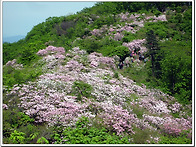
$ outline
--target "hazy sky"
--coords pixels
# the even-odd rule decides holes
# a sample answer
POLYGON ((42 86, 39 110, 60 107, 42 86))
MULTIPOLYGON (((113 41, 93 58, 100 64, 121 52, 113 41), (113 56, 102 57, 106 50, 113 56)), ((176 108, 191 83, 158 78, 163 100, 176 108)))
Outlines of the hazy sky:
POLYGON ((91 7, 97 2, 81 2, 83 1, 77 2, 73 2, 75 1, 69 2, 40 2, 31 2, 25 1, 19 2, 3 1, 2 8, 2 17, 3 33, 3 37, 7 37, 21 35, 26 36, 26 35, 33 27, 34 26, 40 23, 45 21, 48 17, 59 16, 63 16, 75 13, 80 11, 84 8, 87 7, 91 7))

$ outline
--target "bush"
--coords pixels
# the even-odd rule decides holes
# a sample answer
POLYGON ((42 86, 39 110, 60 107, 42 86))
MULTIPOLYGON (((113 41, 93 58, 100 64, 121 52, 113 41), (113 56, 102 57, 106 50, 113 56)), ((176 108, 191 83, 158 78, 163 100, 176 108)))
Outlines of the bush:
POLYGON ((88 98, 89 97, 91 96, 91 93, 93 89, 91 85, 88 84, 83 82, 84 81, 75 81, 73 84, 72 89, 72 93, 77 96, 77 100, 80 101, 81 101, 83 96, 88 98))
POLYGON ((37 142, 39 144, 49 144, 49 142, 46 138, 42 137, 38 139, 37 142))
POLYGON ((188 138, 184 135, 182 135, 178 137, 164 136, 161 137, 159 142, 157 143, 162 144, 191 144, 192 142, 192 140, 188 138))
POLYGON ((129 42, 129 38, 126 36, 122 38, 122 42, 124 42, 128 43, 129 42))
POLYGON ((43 70, 42 72, 42 66, 41 68, 38 64, 37 66, 31 67, 30 66, 20 69, 15 69, 14 67, 8 66, 3 67, 3 85, 10 87, 11 87, 16 84, 21 84, 26 82, 35 80, 38 76, 42 74, 43 70))
POLYGON ((101 46, 99 41, 98 41, 93 38, 91 39, 87 38, 87 39, 82 40, 82 42, 80 42, 80 46, 82 50, 83 49, 87 50, 88 53, 96 52, 101 46))
POLYGON ((11 137, 10 135, 9 140, 11 143, 18 144, 24 144, 25 142, 25 136, 24 138, 25 134, 26 133, 16 131, 15 129, 13 133, 11 133, 11 137))
POLYGON ((114 49, 110 54, 109 56, 115 56, 115 55, 119 56, 121 61, 124 61, 125 58, 129 56, 130 52, 128 48, 128 47, 123 46, 119 46, 115 48, 114 49))
POLYGON ((51 137, 55 140, 55 144, 62 144, 60 143, 67 144, 129 144, 128 138, 126 137, 122 137, 118 136, 113 133, 112 135, 104 128, 99 129, 94 127, 90 127, 88 118, 87 117, 83 117, 77 121, 76 124, 76 128, 73 128, 69 127, 65 129, 61 135, 57 134, 55 134, 51 137), (60 136, 62 136, 63 139, 62 140, 60 136))

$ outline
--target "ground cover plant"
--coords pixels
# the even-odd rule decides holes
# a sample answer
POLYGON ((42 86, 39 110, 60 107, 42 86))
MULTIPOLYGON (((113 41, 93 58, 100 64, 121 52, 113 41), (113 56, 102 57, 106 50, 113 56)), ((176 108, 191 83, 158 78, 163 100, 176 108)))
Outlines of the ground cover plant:
POLYGON ((12 44, 8 43, 3 43, 3 102, 2 106, 3 114, 3 144, 10 144, 192 144, 192 52, 191 3, 179 2, 168 3, 164 2, 101 2, 90 8, 86 8, 76 14, 63 17, 52 17, 34 27, 27 35, 25 39, 12 44))

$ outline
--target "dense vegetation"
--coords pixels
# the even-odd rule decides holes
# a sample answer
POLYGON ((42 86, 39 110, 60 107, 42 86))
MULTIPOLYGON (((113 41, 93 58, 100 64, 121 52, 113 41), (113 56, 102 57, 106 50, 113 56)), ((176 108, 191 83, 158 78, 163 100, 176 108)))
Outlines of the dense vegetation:
MULTIPOLYGON (((87 52, 90 56, 82 56, 78 62, 83 64, 86 68, 90 66, 88 62, 91 54, 95 52, 102 54, 105 58, 100 55, 94 55, 103 59, 99 66, 105 68, 108 63, 114 73, 113 77, 109 75, 102 77, 107 85, 112 78, 122 81, 120 75, 130 78, 140 86, 145 85, 149 88, 156 88, 174 97, 184 108, 180 108, 191 117, 191 108, 187 109, 192 104, 192 9, 191 2, 101 2, 90 8, 86 8, 76 14, 59 17, 50 17, 43 22, 35 26, 27 35, 24 39, 14 43, 3 43, 3 105, 4 108, 3 113, 3 143, 47 143, 85 144, 107 144, 152 143, 171 143, 178 144, 191 143, 190 130, 182 131, 176 130, 172 130, 172 125, 159 127, 160 133, 154 132, 148 128, 144 129, 139 129, 135 123, 132 127, 121 124, 126 133, 121 134, 118 129, 106 127, 110 122, 98 123, 103 118, 97 117, 93 119, 83 117, 76 122, 74 127, 72 126, 65 128, 57 123, 52 127, 48 127, 46 121, 37 122, 36 115, 29 116, 24 112, 24 108, 18 106, 22 100, 16 94, 12 88, 16 89, 18 85, 28 85, 30 81, 36 81, 38 77, 47 72, 50 68, 47 66, 68 65, 77 65, 78 63, 69 61, 69 56, 64 57, 65 53, 69 54, 72 49, 76 47, 87 52), (105 61, 107 57, 119 56, 119 60, 114 64, 118 66, 119 61, 125 61, 130 55, 130 50, 134 50, 137 52, 147 49, 143 54, 147 60, 138 63, 134 62, 125 68, 117 69, 110 65, 111 61, 105 61), (55 58, 64 60, 60 62, 56 61, 50 65, 40 57, 49 54, 49 46, 64 47, 65 51, 60 48, 53 48, 54 52, 60 53, 62 55, 55 58), (131 129, 136 134, 131 134, 131 129), (156 137, 161 138, 156 142, 156 137), (161 16, 165 15, 166 19, 161 16), (167 129, 171 131, 167 133, 167 129)), ((97 95, 93 95, 95 92, 93 85, 77 79, 71 86, 72 91, 66 92, 72 96, 76 96, 76 101, 82 104, 86 103, 82 97, 88 98, 91 102, 87 109, 97 114, 106 110, 100 106, 96 106, 97 95)), ((140 108, 137 103, 135 106, 123 105, 123 108, 129 108, 136 114, 138 118, 143 118, 147 108, 140 108)), ((57 91, 64 89, 68 90, 63 84, 57 83, 57 91)), ((183 116, 177 111, 171 115, 175 118, 179 118, 183 116)), ((53 94, 49 92, 43 91, 38 94, 46 93, 47 96, 53 94)), ((119 108, 124 117, 128 113, 119 108)), ((139 99, 136 95, 132 94, 131 99, 139 99)), ((86 73, 91 72, 85 68, 80 69, 86 73)), ((127 97, 125 102, 129 103, 133 101, 127 97)), ((114 114, 106 113, 111 117, 117 116, 114 114)), ((170 100, 169 105, 175 104, 173 100, 170 100)), ((59 70, 53 69, 52 74, 59 70)), ((78 109, 73 108, 73 111, 78 111, 78 109)), ((34 90, 29 87, 30 92, 34 90)), ((136 55, 134 61, 139 56, 136 55)), ((96 62, 93 66, 98 66, 96 62)), ((102 101, 101 97, 98 101, 102 101)))

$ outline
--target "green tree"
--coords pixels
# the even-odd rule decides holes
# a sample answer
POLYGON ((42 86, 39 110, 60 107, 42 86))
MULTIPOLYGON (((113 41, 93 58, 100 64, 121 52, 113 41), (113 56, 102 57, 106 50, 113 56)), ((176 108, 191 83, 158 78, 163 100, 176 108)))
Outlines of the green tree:
POLYGON ((191 61, 191 57, 187 56, 184 54, 174 54, 170 52, 166 52, 168 53, 165 53, 165 56, 161 63, 162 73, 162 77, 161 77, 164 84, 171 93, 171 94, 176 95, 176 96, 180 102, 185 103, 189 102, 191 101, 192 89, 192 78, 191 65, 192 67, 191 61))
POLYGON ((112 50, 111 54, 110 52, 110 56, 115 56, 115 55, 119 56, 121 61, 124 61, 127 56, 129 56, 130 52, 128 48, 129 47, 122 46, 118 46, 113 49, 115 50, 112 50))
POLYGON ((160 65, 161 57, 162 59, 160 52, 160 48, 157 40, 153 30, 148 30, 146 34, 146 46, 148 50, 147 56, 148 54, 151 58, 152 73, 154 77, 159 78, 161 73, 161 69, 160 65))

